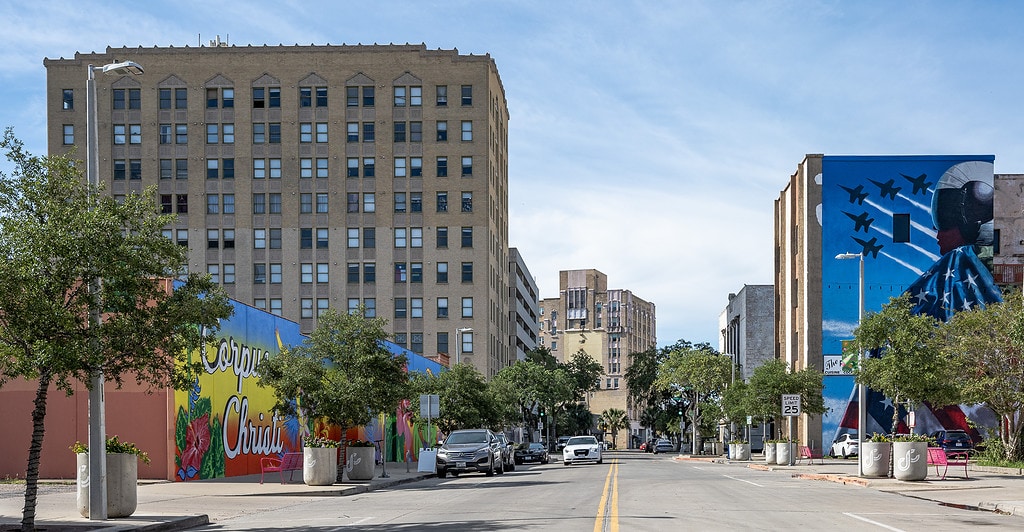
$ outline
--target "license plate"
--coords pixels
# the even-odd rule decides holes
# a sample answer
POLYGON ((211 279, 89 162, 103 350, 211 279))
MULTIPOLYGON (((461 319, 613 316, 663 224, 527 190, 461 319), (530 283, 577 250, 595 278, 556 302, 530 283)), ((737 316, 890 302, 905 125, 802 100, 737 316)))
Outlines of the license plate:
POLYGON ((465 468, 466 466, 466 462, 456 462, 456 467, 459 468, 465 468))

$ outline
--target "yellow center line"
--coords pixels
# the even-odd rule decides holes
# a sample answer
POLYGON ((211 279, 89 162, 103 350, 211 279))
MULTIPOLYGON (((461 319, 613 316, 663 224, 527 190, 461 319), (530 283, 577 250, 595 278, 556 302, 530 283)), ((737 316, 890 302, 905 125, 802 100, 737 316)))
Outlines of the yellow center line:
POLYGON ((610 532, 618 532, 618 512, 617 508, 618 496, 618 484, 617 479, 618 467, 618 463, 617 459, 613 459, 610 464, 595 520, 594 528, 594 532, 601 532, 605 529, 606 521, 610 532), (611 503, 606 520, 606 508, 609 502, 609 495, 611 503))

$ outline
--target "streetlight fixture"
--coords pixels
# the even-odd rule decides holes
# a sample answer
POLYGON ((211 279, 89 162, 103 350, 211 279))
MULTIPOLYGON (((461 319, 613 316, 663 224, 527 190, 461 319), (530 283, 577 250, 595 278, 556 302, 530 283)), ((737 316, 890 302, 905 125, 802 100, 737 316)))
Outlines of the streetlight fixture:
MULTIPOLYGON (((90 379, 89 402, 89 447, 92 451, 89 455, 89 520, 107 520, 107 478, 106 474, 105 431, 104 379, 102 368, 98 368, 93 371, 90 379)), ((86 129, 87 180, 90 186, 94 188, 99 186, 98 112, 95 79, 96 69, 107 75, 143 75, 143 69, 139 64, 132 61, 122 61, 96 67, 92 64, 88 65, 86 96, 87 100, 86 129)), ((101 322, 100 306, 96 305, 90 312, 90 326, 98 327, 101 322)), ((90 289, 95 295, 100 291, 99 281, 90 284, 90 289)))
MULTIPOLYGON (((866 425, 866 386, 861 383, 858 388, 858 476, 863 477, 863 447, 866 425)), ((835 258, 840 260, 859 259, 859 302, 858 325, 862 323, 864 314, 864 253, 848 253, 837 254, 835 258)), ((862 369, 862 365, 864 360, 864 354, 858 343, 858 370, 862 369)))
POLYGON ((463 328, 457 328, 455 332, 456 332, 456 340, 457 344, 456 348, 456 358, 455 363, 460 364, 461 350, 463 339, 463 334, 467 332, 473 332, 473 328, 469 327, 465 327, 463 328))

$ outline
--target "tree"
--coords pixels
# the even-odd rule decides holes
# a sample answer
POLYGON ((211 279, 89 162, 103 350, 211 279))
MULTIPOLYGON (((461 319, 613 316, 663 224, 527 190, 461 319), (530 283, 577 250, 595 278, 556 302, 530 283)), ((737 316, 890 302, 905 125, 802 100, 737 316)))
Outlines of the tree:
MULTIPOLYGON (((528 427, 536 427, 540 420, 540 411, 547 392, 558 387, 553 386, 554 373, 548 370, 546 366, 534 361, 528 354, 527 360, 520 361, 499 371, 488 383, 499 411, 503 410, 502 405, 508 405, 512 411, 503 416, 502 420, 509 424, 520 421, 528 427)), ((527 439, 532 442, 533 430, 527 430, 527 439)))
POLYGON ((413 389, 419 394, 434 394, 439 396, 439 415, 436 421, 438 430, 445 433, 464 428, 494 427, 497 419, 491 394, 483 377, 471 364, 459 363, 437 375, 418 374, 413 377, 413 389))
POLYGON ((606 431, 611 432, 612 438, 612 443, 613 447, 617 447, 616 442, 616 438, 618 431, 629 428, 630 424, 628 414, 622 410, 614 408, 610 408, 602 412, 599 421, 599 426, 603 426, 606 431))
POLYGON ((947 354, 952 360, 962 386, 963 400, 968 403, 983 403, 1000 417, 999 434, 1006 460, 1017 461, 1023 457, 1021 435, 1024 424, 1024 357, 1024 315, 1020 293, 1015 290, 1004 295, 1004 301, 956 313, 942 328, 947 354))
MULTIPOLYGON (((365 318, 361 308, 352 313, 342 313, 330 308, 319 317, 317 327, 301 345, 287 348, 261 363, 258 368, 260 386, 273 387, 276 401, 275 410, 314 420, 322 419, 341 427, 342 445, 348 428, 366 425, 378 414, 395 410, 401 400, 409 397, 407 362, 405 355, 394 355, 384 346, 386 321, 382 318, 365 318)), ((340 463, 337 474, 340 482, 344 469, 340 463)))
MULTIPOLYGON (((866 358, 856 374, 856 381, 883 393, 898 405, 908 402, 914 407, 926 401, 936 405, 946 405, 958 402, 960 397, 958 369, 947 349, 943 349, 943 342, 936 319, 927 315, 914 315, 911 311, 913 306, 908 295, 891 299, 879 312, 868 314, 854 331, 855 341, 853 345, 869 351, 879 352, 881 356, 866 358)), ((894 408, 892 431, 896 432, 899 408, 894 408)))
POLYGON ((781 418, 781 395, 786 394, 795 394, 801 396, 801 410, 807 414, 823 414, 829 411, 823 400, 823 377, 822 372, 809 368, 794 372, 789 372, 786 362, 777 359, 766 362, 753 371, 748 383, 746 402, 748 413, 762 422, 777 421, 781 418))
POLYGON ((571 383, 571 397, 567 398, 568 401, 580 401, 584 400, 586 393, 597 390, 599 386, 599 379, 604 372, 603 366, 582 350, 574 354, 569 361, 559 366, 566 371, 571 383))
POLYGON ((85 183, 77 161, 62 155, 36 157, 23 150, 23 145, 7 128, 0 145, 15 168, 11 176, 0 174, 0 291, 0 385, 19 377, 38 382, 31 416, 33 428, 29 450, 22 530, 34 530, 39 462, 45 431, 45 417, 50 384, 70 396, 76 380, 92 387, 92 375, 98 371, 120 386, 126 377, 152 387, 184 387, 199 368, 186 363, 187 350, 212 340, 220 319, 229 317, 233 310, 225 293, 205 275, 190 274, 173 291, 167 278, 184 269, 188 251, 163 236, 161 231, 175 220, 158 212, 153 189, 118 201, 85 183))
MULTIPOLYGON (((701 427, 703 416, 700 406, 702 401, 710 405, 716 403, 730 379, 731 365, 730 359, 722 356, 707 343, 694 345, 684 345, 681 350, 671 352, 666 359, 659 367, 656 382, 659 387, 673 390, 673 393, 684 398, 689 405, 691 423, 701 427)), ((695 429, 694 451, 700 446, 699 437, 695 429)), ((704 415, 709 409, 713 413, 717 408, 704 408, 704 415)))

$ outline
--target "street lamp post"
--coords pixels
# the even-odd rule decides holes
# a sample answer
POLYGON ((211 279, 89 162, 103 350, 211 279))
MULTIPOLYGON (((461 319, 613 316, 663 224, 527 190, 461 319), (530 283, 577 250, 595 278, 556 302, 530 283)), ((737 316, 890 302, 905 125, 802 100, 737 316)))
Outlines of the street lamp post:
MULTIPOLYGON (((858 476, 863 477, 863 445, 866 427, 866 386, 861 383, 858 388, 858 476)), ((862 323, 864 314, 864 253, 842 253, 835 256, 836 259, 859 259, 859 300, 858 325, 862 323)), ((858 371, 861 370, 864 359, 863 350, 858 343, 858 371)))
MULTIPOLYGON (((89 454, 89 520, 106 520, 107 518, 105 431, 104 378, 102 368, 95 368, 91 374, 89 396, 89 448, 93 450, 89 454)), ((105 64, 99 68, 89 63, 88 69, 86 93, 87 103, 86 115, 87 159, 87 179, 90 186, 94 189, 99 186, 98 111, 94 71, 98 70, 109 75, 141 75, 144 69, 137 63, 130 61, 105 64)), ((90 327, 98 327, 101 323, 101 306, 95 302, 90 312, 90 327)), ((100 289, 98 280, 89 285, 93 294, 98 294, 100 289)))

